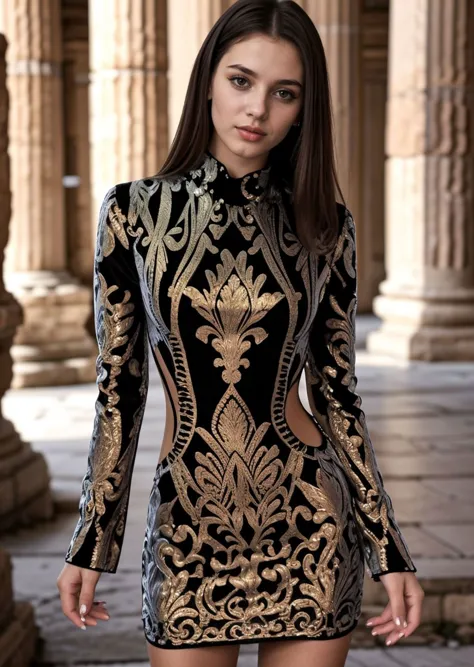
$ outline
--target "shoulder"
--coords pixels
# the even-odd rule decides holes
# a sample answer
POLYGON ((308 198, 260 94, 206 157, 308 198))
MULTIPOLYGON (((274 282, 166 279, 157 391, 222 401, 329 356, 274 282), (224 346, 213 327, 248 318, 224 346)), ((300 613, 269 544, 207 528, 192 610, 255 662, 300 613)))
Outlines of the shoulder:
POLYGON ((130 217, 135 218, 143 212, 144 208, 149 208, 151 198, 163 189, 168 190, 172 189, 175 184, 174 180, 154 176, 150 176, 134 180, 117 183, 111 186, 106 192, 103 198, 102 205, 103 212, 113 207, 117 207, 126 218, 130 217))
POLYGON ((105 196, 105 198, 114 198, 125 205, 135 198, 137 191, 143 194, 148 192, 150 195, 158 189, 163 182, 167 182, 166 179, 154 177, 144 177, 144 178, 118 183, 110 187, 105 196))
POLYGON ((344 205, 338 202, 336 202, 338 220, 339 224, 339 236, 349 233, 353 236, 355 236, 355 226, 352 214, 348 208, 344 205))
POLYGON ((337 202, 337 207, 339 226, 339 234, 335 245, 330 264, 333 269, 337 267, 339 275, 345 274, 354 279, 356 272, 356 240, 354 220, 350 211, 346 206, 337 202))

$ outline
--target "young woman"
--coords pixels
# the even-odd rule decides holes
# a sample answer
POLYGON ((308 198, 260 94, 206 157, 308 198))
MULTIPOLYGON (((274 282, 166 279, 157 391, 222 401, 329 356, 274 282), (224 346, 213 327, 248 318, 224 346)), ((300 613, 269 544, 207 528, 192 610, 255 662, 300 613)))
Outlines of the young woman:
POLYGON ((305 12, 292 0, 238 0, 213 26, 196 59, 177 133, 164 166, 157 175, 114 186, 106 194, 100 214, 95 263, 96 324, 99 347, 97 412, 80 505, 80 517, 58 581, 64 613, 80 628, 109 617, 106 609, 93 599, 100 572, 116 572, 123 540, 132 472, 147 391, 149 343, 165 389, 167 412, 164 440, 150 496, 142 562, 143 623, 152 666, 159 667, 235 667, 240 643, 259 642, 259 667, 287 667, 290 660, 301 666, 341 667, 345 662, 352 633, 360 618, 365 558, 368 574, 385 585, 390 603, 370 624, 392 644, 419 626, 423 595, 408 548, 399 530, 366 427, 354 371, 354 322, 356 307, 355 227, 350 212, 335 199, 338 188, 334 167, 329 88, 324 52, 317 30, 305 12), (304 368, 312 414, 301 405, 297 387, 304 368))

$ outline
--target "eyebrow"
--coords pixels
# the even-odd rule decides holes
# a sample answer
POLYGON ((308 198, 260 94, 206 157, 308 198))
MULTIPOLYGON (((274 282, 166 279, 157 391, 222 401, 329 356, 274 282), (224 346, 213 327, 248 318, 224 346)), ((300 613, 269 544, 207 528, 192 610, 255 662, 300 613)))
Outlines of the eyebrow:
MULTIPOLYGON (((228 68, 233 68, 238 69, 247 74, 251 76, 257 77, 256 73, 250 69, 240 64, 234 64, 227 67, 228 68)), ((299 81, 290 79, 282 79, 276 82, 277 84, 290 85, 299 86, 297 87, 302 88, 302 84, 299 81)))

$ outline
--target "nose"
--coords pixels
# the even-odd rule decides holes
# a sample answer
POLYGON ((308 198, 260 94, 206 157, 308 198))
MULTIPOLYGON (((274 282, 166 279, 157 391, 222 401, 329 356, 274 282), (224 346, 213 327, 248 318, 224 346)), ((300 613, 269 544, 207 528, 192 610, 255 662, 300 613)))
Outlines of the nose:
POLYGON ((265 96, 258 93, 256 93, 249 98, 248 108, 247 115, 257 118, 265 118, 267 111, 267 104, 265 96))

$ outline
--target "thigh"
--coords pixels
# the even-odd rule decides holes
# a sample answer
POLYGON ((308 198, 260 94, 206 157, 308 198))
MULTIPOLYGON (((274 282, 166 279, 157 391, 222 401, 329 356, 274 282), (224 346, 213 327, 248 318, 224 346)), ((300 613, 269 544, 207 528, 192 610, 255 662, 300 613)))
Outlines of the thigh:
POLYGON ((340 638, 325 640, 287 640, 267 642, 262 642, 259 646, 258 667, 287 667, 292 664, 302 667, 344 667, 353 633, 340 638))
POLYGON ((231 644, 228 646, 209 646, 178 649, 167 649, 155 647, 149 643, 147 643, 150 667, 236 667, 239 654, 239 645, 231 644))

